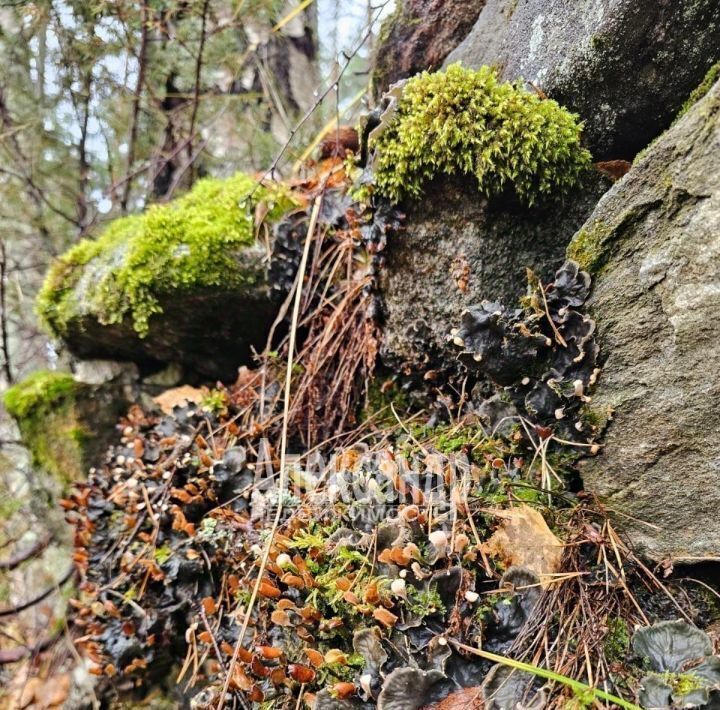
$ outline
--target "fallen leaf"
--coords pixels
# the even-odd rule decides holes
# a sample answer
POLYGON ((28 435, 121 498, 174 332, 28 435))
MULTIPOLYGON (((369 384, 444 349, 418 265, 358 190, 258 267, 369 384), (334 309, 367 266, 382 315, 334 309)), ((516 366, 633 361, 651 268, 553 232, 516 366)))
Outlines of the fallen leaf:
POLYGON ((460 690, 451 694, 439 702, 424 706, 421 710, 456 710, 459 708, 466 710, 482 710, 484 706, 482 698, 482 692, 480 687, 471 688, 473 687, 460 690))
POLYGON ((550 581, 544 577, 555 573, 560 569, 563 552, 563 544, 550 530, 542 515, 536 509, 524 504, 515 508, 494 511, 495 516, 502 519, 501 526, 486 543, 485 550, 489 555, 501 559, 506 567, 519 566, 532 570, 540 577, 543 587, 550 581))
POLYGON ((186 385, 172 388, 165 391, 152 399, 166 415, 172 414, 174 406, 182 407, 192 403, 200 403, 205 395, 203 390, 186 385))

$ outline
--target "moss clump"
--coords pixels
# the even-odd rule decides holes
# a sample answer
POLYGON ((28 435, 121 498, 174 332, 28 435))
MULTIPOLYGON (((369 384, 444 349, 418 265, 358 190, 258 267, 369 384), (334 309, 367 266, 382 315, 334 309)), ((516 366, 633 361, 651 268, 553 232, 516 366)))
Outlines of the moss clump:
POLYGON ((703 80, 692 92, 679 110, 674 122, 680 120, 690 109, 696 103, 703 98, 720 78, 720 61, 710 67, 703 80))
POLYGON ((604 259, 604 252, 603 248, 605 241, 612 231, 603 221, 597 220, 593 225, 587 228, 583 227, 573 238, 567 249, 567 257, 577 262, 582 269, 592 274, 597 272, 604 259))
POLYGON ((32 454, 34 464, 50 473, 63 482, 68 482, 82 477, 84 471, 83 448, 87 433, 77 418, 75 404, 79 391, 83 386, 75 381, 70 374, 44 371, 38 371, 6 391, 3 400, 6 409, 16 421, 23 440, 32 454))
POLYGON ((25 380, 8 389, 4 394, 3 402, 9 414, 17 420, 24 420, 40 412, 60 407, 68 401, 74 399, 77 384, 71 374, 46 371, 37 371, 28 376, 25 380))
POLYGON ((626 621, 619 617, 613 617, 608 620, 608 630, 603 643, 603 647, 606 658, 611 662, 620 662, 624 661, 628 653, 630 646, 630 633, 626 621))
POLYGON ((68 252, 50 269, 37 300, 38 313, 54 334, 61 337, 67 334, 70 322, 81 315, 91 314, 104 324, 119 323, 129 317, 136 332, 142 337, 148 334, 150 316, 162 311, 160 298, 170 293, 193 292, 222 285, 228 288, 251 286, 258 276, 253 270, 244 269, 238 257, 238 249, 252 244, 255 239, 254 211, 260 202, 267 203, 269 219, 278 219, 293 203, 289 196, 281 187, 261 187, 253 192, 256 182, 249 176, 239 173, 226 180, 202 179, 184 196, 168 204, 152 206, 142 215, 121 218, 111 223, 97 240, 83 240, 68 252))
POLYGON ((532 206, 542 197, 554 194, 561 195, 577 185, 582 175, 590 166, 591 156, 581 145, 581 125, 577 117, 551 100, 545 100, 523 89, 520 83, 503 83, 498 80, 493 69, 484 67, 477 71, 466 69, 456 63, 443 72, 423 73, 409 80, 399 101, 395 115, 376 141, 376 187, 379 193, 395 201, 419 197, 428 181, 439 175, 462 175, 475 177, 479 192, 489 197, 512 190, 522 202, 532 206))

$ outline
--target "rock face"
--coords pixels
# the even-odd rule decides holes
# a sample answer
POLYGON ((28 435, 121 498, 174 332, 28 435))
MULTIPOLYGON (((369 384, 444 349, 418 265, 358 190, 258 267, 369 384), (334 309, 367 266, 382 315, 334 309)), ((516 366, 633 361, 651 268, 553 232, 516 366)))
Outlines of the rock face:
POLYGON ((244 250, 242 255, 244 272, 253 276, 254 284, 245 288, 218 286, 195 291, 178 292, 160 296, 158 300, 162 311, 151 316, 149 334, 140 338, 129 317, 117 323, 102 323, 92 311, 80 312, 70 321, 63 338, 72 354, 81 358, 111 358, 141 363, 179 362, 205 377, 231 380, 236 376, 238 364, 251 361, 253 347, 259 352, 263 349, 269 328, 275 316, 277 307, 270 299, 264 260, 266 252, 257 246, 244 250))
POLYGON ((381 356, 386 364, 410 371, 454 366, 458 349, 448 342, 450 328, 458 326, 464 309, 485 299, 500 300, 512 306, 526 292, 526 269, 531 268, 543 279, 550 279, 563 260, 565 249, 572 235, 587 217, 610 183, 592 173, 583 189, 577 191, 565 201, 532 209, 483 200, 471 178, 465 181, 437 180, 426 187, 424 198, 405 206, 404 230, 387 242, 385 267, 381 282, 385 311, 381 356))
POLYGON ((234 379, 238 366, 251 360, 252 349, 262 350, 277 309, 270 296, 268 269, 268 247, 255 237, 258 230, 263 234, 294 203, 284 189, 264 185, 258 190, 254 178, 240 173, 224 180, 206 178, 197 182, 185 196, 166 204, 151 206, 145 213, 113 220, 95 240, 84 239, 56 261, 49 271, 37 302, 37 311, 52 334, 66 343, 70 352, 81 358, 103 358, 138 362, 176 362, 209 378, 234 379), (265 214, 263 225, 256 223, 257 215, 265 214))
POLYGON ((373 81, 373 92, 378 98, 391 84, 425 70, 433 70, 439 68, 445 58, 467 35, 472 28, 487 0, 402 0, 397 3, 396 11, 383 24, 374 58, 373 81))
POLYGON ((597 160, 630 159, 668 126, 685 100, 712 64, 720 58, 720 4, 711 0, 488 0, 469 35, 446 59, 446 65, 458 61, 471 68, 492 64, 501 67, 501 76, 506 79, 523 78, 532 82, 549 96, 579 114, 585 122, 588 145, 597 160))
POLYGON ((90 466, 98 463, 116 432, 115 428, 119 415, 124 414, 135 395, 133 368, 120 368, 109 380, 94 384, 79 381, 68 373, 38 371, 8 390, 4 395, 3 404, 16 421, 23 441, 31 453, 34 465, 51 475, 63 485, 84 479, 90 466))
POLYGON ((720 407, 720 347, 717 334, 720 305, 720 82, 649 149, 641 161, 605 196, 571 244, 569 255, 594 274, 589 313, 595 318, 603 372, 590 407, 600 420, 612 409, 601 454, 583 461, 581 469, 586 488, 600 494, 630 537, 654 559, 715 556, 720 548, 720 407))

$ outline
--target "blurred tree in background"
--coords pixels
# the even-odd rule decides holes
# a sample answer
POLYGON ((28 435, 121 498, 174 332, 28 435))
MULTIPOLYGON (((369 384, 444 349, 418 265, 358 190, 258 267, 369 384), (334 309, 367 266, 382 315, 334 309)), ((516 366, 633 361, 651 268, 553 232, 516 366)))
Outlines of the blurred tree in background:
POLYGON ((44 0, 0 3, 0 174, 2 378, 8 383, 53 355, 46 338, 38 332, 32 308, 34 295, 50 260, 81 236, 94 233, 101 223, 120 214, 137 211, 150 202, 169 199, 204 174, 226 176, 237 170, 264 171, 288 139, 293 138, 277 168, 284 173, 315 135, 367 82, 367 62, 378 18, 387 7, 371 5, 367 0, 292 0, 90 0, 44 0), (299 118, 310 112, 309 119, 294 133, 299 118), (345 64, 350 64, 335 88, 334 83, 345 64), (319 107, 315 103, 332 86, 319 107))
MULTIPOLYGON (((75 241, 98 233, 108 220, 180 194, 202 175, 227 176, 240 169, 261 175, 271 167, 286 176, 323 128, 339 118, 352 124, 368 81, 368 61, 380 17, 390 9, 390 1, 372 6, 368 0, 121 0, 0 0, 0 347, 0 391, 32 370, 54 366, 60 355, 37 323, 33 301, 49 264, 75 241)), ((28 546, 36 557, 16 569, 0 571, 0 607, 20 602, 54 584, 67 566, 67 531, 60 508, 49 504, 54 494, 50 480, 40 480, 18 440, 14 424, 0 410, 0 550, 28 546)), ((45 606, 36 606, 0 625, 0 653, 11 631, 14 648, 22 638, 30 645, 63 616, 64 601, 54 593, 45 606)))

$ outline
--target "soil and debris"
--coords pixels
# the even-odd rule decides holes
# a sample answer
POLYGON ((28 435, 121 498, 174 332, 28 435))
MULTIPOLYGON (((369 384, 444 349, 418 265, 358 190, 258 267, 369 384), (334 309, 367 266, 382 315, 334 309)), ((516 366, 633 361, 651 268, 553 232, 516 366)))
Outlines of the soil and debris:
MULTIPOLYGON (((596 500, 583 493, 572 465, 578 456, 595 453, 598 428, 583 413, 598 374, 592 322, 582 311, 590 277, 568 261, 548 285, 529 275, 528 293, 520 308, 485 303, 469 311, 453 336, 459 347, 462 380, 428 382, 422 407, 407 394, 403 377, 378 371, 369 390, 377 327, 373 275, 388 228, 397 229, 401 216, 378 209, 363 214, 340 190, 328 191, 310 274, 303 289, 303 342, 297 358, 290 406, 288 487, 278 493, 282 375, 288 339, 230 386, 169 394, 153 412, 134 407, 118 426, 118 443, 63 503, 75 532, 74 559, 82 580, 72 605, 75 645, 99 678, 98 696, 137 703, 152 687, 170 686, 190 708, 223 707, 416 710, 422 707, 548 708, 613 703, 632 709, 654 697, 693 707, 712 707, 720 679, 710 638, 697 629, 717 618, 717 600, 703 588, 651 569, 627 547, 596 500), (281 524, 274 536, 267 533, 280 504, 281 524)), ((290 262, 299 258, 310 210, 299 211, 277 227, 286 241, 287 266, 279 268, 288 304, 293 292, 290 262)))
POLYGON ((118 423, 116 440, 83 483, 76 484, 62 503, 74 532, 73 559, 79 582, 69 605, 73 646, 98 680, 92 692, 108 706, 137 707, 160 689, 175 706, 195 708, 442 710, 462 706, 500 710, 582 707, 720 707, 720 659, 711 633, 720 616, 717 593, 703 582, 673 573, 671 562, 654 569, 628 546, 597 499, 584 491, 574 463, 599 451, 599 436, 613 413, 592 411, 592 391, 601 373, 593 319, 584 310, 591 279, 573 260, 562 264, 549 284, 528 273, 528 290, 520 305, 485 302, 468 309, 451 333, 459 359, 453 371, 429 371, 421 380, 376 366, 383 311, 375 286, 387 240, 402 229, 403 215, 359 180, 332 147, 313 178, 292 184, 294 208, 276 223, 269 278, 279 313, 264 351, 229 384, 208 387, 180 386, 132 408, 118 423))

